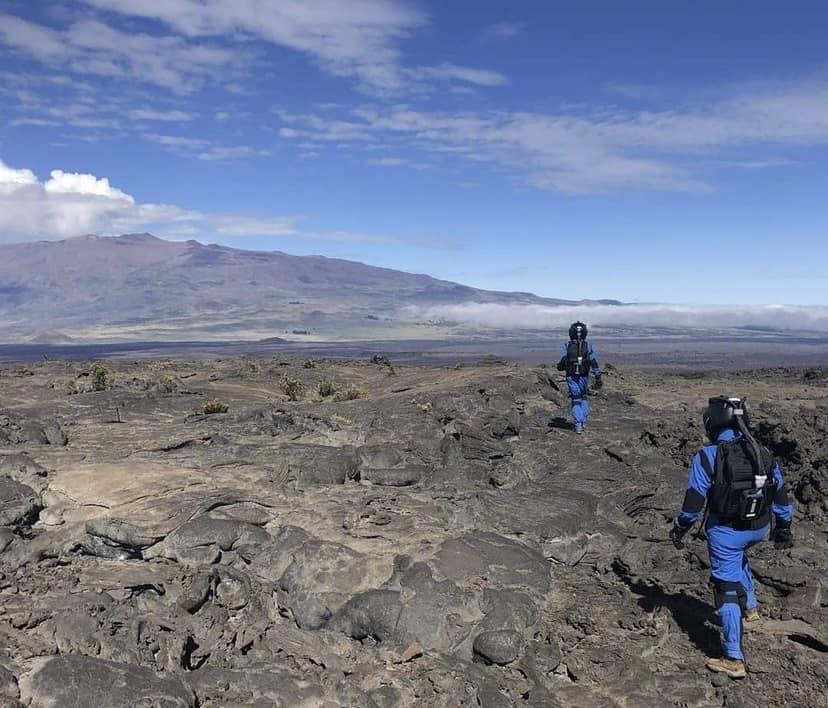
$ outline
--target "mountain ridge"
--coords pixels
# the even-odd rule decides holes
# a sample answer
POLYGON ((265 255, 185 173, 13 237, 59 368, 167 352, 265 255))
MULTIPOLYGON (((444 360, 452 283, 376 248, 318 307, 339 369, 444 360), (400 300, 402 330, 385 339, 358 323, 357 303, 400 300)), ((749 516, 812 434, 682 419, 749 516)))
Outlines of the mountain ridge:
POLYGON ((509 304, 572 305, 585 303, 622 304, 614 300, 582 301, 540 297, 530 293, 485 290, 421 274, 318 255, 300 256, 278 251, 252 251, 192 240, 170 241, 145 232, 109 237, 88 234, 60 241, 42 241, 0 246, 0 336, 8 341, 28 337, 48 339, 51 331, 57 338, 138 337, 159 335, 262 338, 287 334, 303 337, 314 335, 322 338, 388 336, 389 331, 406 329, 417 324, 411 313, 431 306, 469 302, 509 304))

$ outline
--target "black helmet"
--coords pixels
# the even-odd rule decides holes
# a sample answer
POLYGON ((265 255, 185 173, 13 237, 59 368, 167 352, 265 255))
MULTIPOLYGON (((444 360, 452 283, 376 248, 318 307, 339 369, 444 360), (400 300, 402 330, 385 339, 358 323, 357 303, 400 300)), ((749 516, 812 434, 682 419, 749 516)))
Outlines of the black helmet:
POLYGON ((577 321, 570 326, 569 330, 569 334, 570 340, 584 340, 587 338, 588 330, 587 325, 579 321, 577 321))
POLYGON ((706 434, 713 443, 721 431, 729 428, 740 430, 749 424, 746 401, 738 398, 725 396, 718 396, 709 399, 708 405, 703 414, 703 420, 706 434), (740 426, 740 420, 744 424, 740 426))

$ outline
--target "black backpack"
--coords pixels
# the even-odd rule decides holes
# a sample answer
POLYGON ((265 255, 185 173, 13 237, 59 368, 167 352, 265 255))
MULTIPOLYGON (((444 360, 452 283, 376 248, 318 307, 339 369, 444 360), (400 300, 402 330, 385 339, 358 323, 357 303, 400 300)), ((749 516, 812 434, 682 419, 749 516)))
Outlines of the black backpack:
POLYGON ((742 529, 755 529, 766 525, 770 519, 770 507, 775 491, 776 482, 773 472, 775 462, 770 452, 745 436, 716 444, 715 466, 712 470, 707 456, 703 450, 700 454, 701 465, 713 482, 708 494, 708 506, 710 513, 717 515, 722 522, 742 529), (757 487, 757 477, 760 482, 764 476, 764 483, 757 487))
POLYGON ((590 363, 589 348, 586 340, 571 340, 567 346, 566 361, 566 372, 568 376, 575 377, 588 376, 590 371, 590 363))

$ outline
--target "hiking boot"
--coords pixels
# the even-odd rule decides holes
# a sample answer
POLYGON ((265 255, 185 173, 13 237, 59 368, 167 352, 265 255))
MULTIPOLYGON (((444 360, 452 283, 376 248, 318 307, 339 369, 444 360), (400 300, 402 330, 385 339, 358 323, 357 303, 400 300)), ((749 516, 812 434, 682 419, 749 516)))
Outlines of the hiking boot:
POLYGON ((759 612, 755 607, 746 611, 742 618, 742 626, 744 631, 749 631, 759 628, 763 623, 763 619, 759 612))
POLYGON ((580 434, 584 433, 584 429, 583 425, 579 424, 576 423, 574 427, 575 432, 576 434, 580 434))
POLYGON ((746 610, 743 616, 743 622, 748 623, 754 623, 759 621, 762 619, 758 609, 754 608, 746 610))
POLYGON ((712 658, 707 661, 706 666, 711 671, 718 673, 724 673, 731 678, 737 679, 746 677, 745 662, 724 657, 725 658, 712 658))

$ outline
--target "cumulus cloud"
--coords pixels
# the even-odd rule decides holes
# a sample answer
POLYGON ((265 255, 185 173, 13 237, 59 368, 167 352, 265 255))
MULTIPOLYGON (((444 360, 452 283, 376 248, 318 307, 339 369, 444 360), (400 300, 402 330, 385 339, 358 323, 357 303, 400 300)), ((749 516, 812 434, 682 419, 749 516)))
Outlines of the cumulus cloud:
POLYGON ((652 328, 693 329, 772 328, 782 330, 828 332, 828 307, 813 307, 782 305, 750 306, 727 305, 705 306, 661 304, 550 306, 535 304, 518 304, 512 305, 469 302, 455 305, 443 305, 426 308, 408 308, 407 314, 425 319, 473 323, 489 327, 508 329, 560 329, 577 320, 586 321, 593 332, 600 333, 601 328, 646 327, 652 328))
POLYGON ((0 244, 36 240, 54 240, 90 233, 101 235, 116 235, 129 232, 150 231, 167 238, 184 238, 215 239, 254 236, 281 236, 314 240, 396 242, 403 240, 394 236, 340 231, 327 232, 304 228, 298 216, 256 216, 198 211, 167 204, 141 203, 131 195, 112 185, 108 179, 89 174, 53 170, 48 179, 41 181, 30 169, 10 167, 0 160, 0 244))
POLYGON ((60 170, 53 170, 50 174, 50 179, 45 182, 43 186, 45 192, 55 194, 67 194, 90 195, 107 198, 113 200, 120 200, 134 205, 134 198, 118 189, 112 187, 107 178, 98 178, 91 174, 73 173, 67 173, 60 170))

